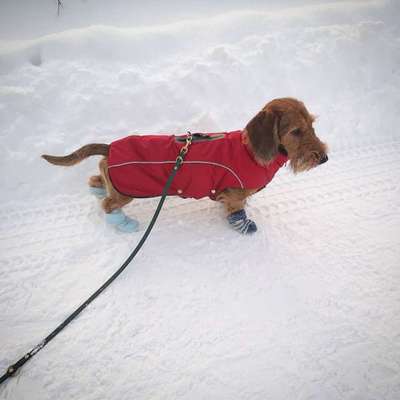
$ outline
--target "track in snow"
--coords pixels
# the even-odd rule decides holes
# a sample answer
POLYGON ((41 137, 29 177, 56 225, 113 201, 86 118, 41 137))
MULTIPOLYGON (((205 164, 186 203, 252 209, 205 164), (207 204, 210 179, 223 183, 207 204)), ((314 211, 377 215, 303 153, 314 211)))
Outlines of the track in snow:
MULTIPOLYGON (((322 214, 327 209, 354 204, 358 199, 360 208, 353 211, 369 219, 395 214, 400 204, 392 201, 384 209, 380 204, 380 199, 385 197, 394 198, 399 189, 400 163, 400 142, 393 142, 331 154, 329 165, 317 168, 313 171, 293 176, 288 167, 281 171, 277 178, 267 188, 250 199, 249 209, 252 214, 265 219, 270 217, 275 218, 297 213, 301 211, 303 218, 314 211, 322 214), (364 211, 363 201, 368 204, 368 215, 364 211), (370 208, 376 198, 378 209, 370 208)), ((0 237, 4 247, 3 259, 12 260, 18 255, 25 255, 29 258, 44 252, 54 253, 63 248, 82 244, 82 237, 89 236, 104 245, 111 240, 119 241, 121 234, 113 233, 112 228, 103 226, 103 213, 94 197, 88 194, 83 196, 72 193, 68 196, 55 195, 53 199, 42 202, 26 204, 20 202, 3 206, 0 215, 2 222, 0 229, 0 237), (103 237, 105 228, 107 235, 103 237)), ((186 200, 170 197, 164 207, 160 222, 154 229, 160 232, 174 230, 173 221, 183 221, 185 233, 191 235, 191 224, 204 224, 204 230, 209 223, 213 223, 223 215, 217 204, 205 199, 200 201, 186 200)), ((136 200, 125 209, 141 221, 143 231, 156 206, 158 199, 136 200)), ((131 235, 124 235, 123 240, 127 242, 139 237, 140 233, 131 235)), ((221 223, 221 234, 230 228, 221 223)), ((292 221, 288 216, 284 222, 291 225, 292 221)), ((99 247, 94 247, 91 252, 96 255, 99 247)))

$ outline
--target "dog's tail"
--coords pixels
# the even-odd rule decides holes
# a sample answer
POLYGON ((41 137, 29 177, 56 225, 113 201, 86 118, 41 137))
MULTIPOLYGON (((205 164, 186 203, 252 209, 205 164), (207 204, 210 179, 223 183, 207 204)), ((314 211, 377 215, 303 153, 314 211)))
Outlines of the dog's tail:
POLYGON ((50 163, 55 165, 66 166, 71 166, 76 164, 90 156, 96 155, 100 155, 107 156, 109 151, 109 145, 105 144, 89 144, 84 146, 70 154, 65 156, 60 156, 44 155, 40 156, 50 163))

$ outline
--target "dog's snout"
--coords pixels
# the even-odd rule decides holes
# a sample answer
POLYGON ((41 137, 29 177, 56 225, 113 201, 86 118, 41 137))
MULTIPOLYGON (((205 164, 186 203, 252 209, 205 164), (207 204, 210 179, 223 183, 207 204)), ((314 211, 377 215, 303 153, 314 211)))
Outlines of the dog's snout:
POLYGON ((321 156, 320 159, 319 163, 320 165, 328 161, 328 156, 325 154, 321 156))

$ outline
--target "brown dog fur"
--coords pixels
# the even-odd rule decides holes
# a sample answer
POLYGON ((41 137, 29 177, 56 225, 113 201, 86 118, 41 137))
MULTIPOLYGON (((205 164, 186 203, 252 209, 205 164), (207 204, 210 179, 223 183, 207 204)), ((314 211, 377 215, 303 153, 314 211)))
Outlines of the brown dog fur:
MULTIPOLYGON (((313 115, 309 113, 302 102, 293 98, 279 98, 271 101, 249 122, 243 132, 243 142, 247 145, 257 161, 261 164, 266 165, 275 158, 280 151, 286 151, 289 159, 290 166, 294 173, 308 170, 327 160, 327 146, 318 139, 312 126, 315 119, 313 115)), ((42 157, 52 164, 66 166, 73 165, 92 155, 101 155, 106 156, 99 162, 100 174, 89 179, 89 185, 95 187, 105 187, 108 195, 102 202, 102 208, 108 213, 129 203, 133 198, 121 194, 115 190, 109 178, 107 161, 108 145, 104 144, 89 144, 67 156, 57 156, 43 155, 42 157)), ((226 210, 229 214, 244 208, 247 198, 259 190, 253 190, 229 188, 217 194, 217 200, 224 204, 226 210)))

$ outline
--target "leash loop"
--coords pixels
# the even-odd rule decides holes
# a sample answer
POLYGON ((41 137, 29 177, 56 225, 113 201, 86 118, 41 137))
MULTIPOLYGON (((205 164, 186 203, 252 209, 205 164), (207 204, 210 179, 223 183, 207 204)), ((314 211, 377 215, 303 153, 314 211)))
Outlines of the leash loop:
POLYGON ((8 367, 5 373, 0 378, 0 385, 9 378, 15 375, 18 370, 30 359, 43 348, 74 319, 100 294, 116 279, 129 264, 139 251, 148 237, 158 217, 168 193, 168 191, 177 172, 184 162, 184 158, 187 153, 192 142, 192 133, 188 131, 185 144, 181 149, 171 172, 163 189, 161 197, 154 214, 146 230, 136 247, 116 272, 99 288, 87 299, 46 337, 38 344, 15 363, 8 367))

